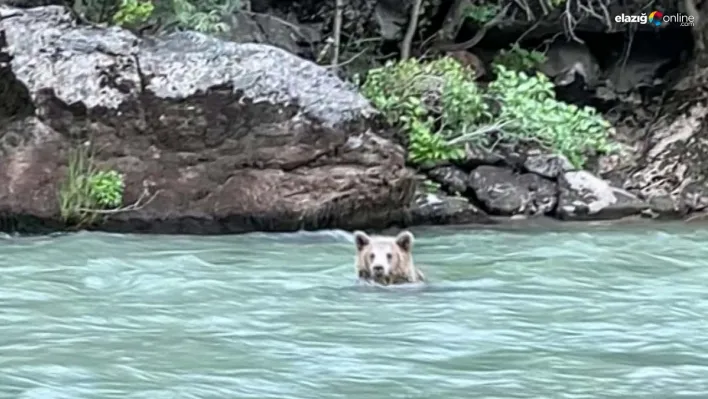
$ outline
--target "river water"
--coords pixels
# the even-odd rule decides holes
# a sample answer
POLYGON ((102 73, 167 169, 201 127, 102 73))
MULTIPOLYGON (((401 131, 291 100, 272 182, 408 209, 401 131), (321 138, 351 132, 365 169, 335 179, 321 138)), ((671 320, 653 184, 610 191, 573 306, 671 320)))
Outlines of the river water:
POLYGON ((141 236, 83 233, 56 237, 0 239, 0 398, 73 399, 251 398, 255 399, 384 398, 460 399, 473 398, 708 398, 708 231, 681 225, 651 225, 638 228, 587 227, 582 230, 416 230, 415 258, 431 280, 426 286, 386 288, 357 285, 354 278, 352 235, 342 231, 209 237, 141 236))

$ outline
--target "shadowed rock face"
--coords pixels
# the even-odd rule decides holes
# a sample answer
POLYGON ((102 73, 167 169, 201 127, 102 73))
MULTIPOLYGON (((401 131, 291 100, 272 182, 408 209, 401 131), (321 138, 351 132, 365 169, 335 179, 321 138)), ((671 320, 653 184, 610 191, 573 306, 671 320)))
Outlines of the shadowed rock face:
POLYGON ((0 111, 3 122, 0 128, 0 214, 5 216, 3 229, 34 230, 40 226, 58 227, 58 188, 66 173, 67 152, 78 143, 89 141, 98 149, 97 161, 126 175, 125 205, 135 202, 146 188, 157 196, 143 209, 115 215, 104 227, 109 230, 175 233, 221 233, 260 230, 280 231, 301 228, 370 228, 394 223, 413 200, 415 186, 412 173, 404 167, 404 150, 373 122, 374 109, 357 92, 323 68, 271 46, 223 42, 197 33, 180 33, 157 39, 139 39, 123 29, 78 26, 64 7, 52 6, 19 10, 0 6, 0 86, 3 90, 0 111))
POLYGON ((640 140, 624 140, 632 144, 626 154, 603 157, 598 167, 600 176, 633 193, 650 204, 652 212, 661 217, 673 218, 706 211, 708 207, 708 126, 706 117, 708 109, 705 103, 705 89, 708 85, 708 67, 693 68, 668 92, 660 114, 647 126, 641 128, 642 136, 640 140))

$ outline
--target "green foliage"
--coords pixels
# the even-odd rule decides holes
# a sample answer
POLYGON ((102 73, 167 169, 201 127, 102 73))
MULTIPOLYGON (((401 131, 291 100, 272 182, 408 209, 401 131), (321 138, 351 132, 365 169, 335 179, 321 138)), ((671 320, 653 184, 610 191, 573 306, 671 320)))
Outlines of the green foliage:
POLYGON ((123 177, 115 170, 97 171, 91 175, 88 181, 91 197, 98 206, 105 208, 116 208, 121 206, 124 186, 123 177))
POLYGON ((426 179, 422 181, 422 187, 424 192, 431 194, 435 194, 441 191, 441 186, 440 184, 429 179, 426 179))
POLYGON ((223 22, 224 17, 237 10, 240 6, 240 0, 211 0, 201 1, 193 3, 187 0, 172 0, 175 23, 184 28, 204 33, 220 33, 228 31, 229 28, 227 24, 223 22))
POLYGON ((517 44, 515 44, 507 50, 501 50, 495 57, 493 63, 505 66, 506 68, 518 71, 527 71, 536 69, 546 61, 546 57, 544 53, 532 50, 530 51, 522 48, 517 44))
POLYGON ((609 140, 608 135, 611 125, 591 107, 581 108, 556 100, 553 85, 545 75, 538 73, 534 76, 508 69, 502 65, 494 65, 497 79, 489 85, 488 92, 502 104, 498 118, 507 122, 504 129, 506 135, 518 140, 535 141, 564 155, 577 167, 582 167, 586 159, 586 154, 595 152, 604 153, 614 149, 609 140))
POLYGON ((160 26, 180 29, 193 30, 205 33, 220 33, 229 31, 229 26, 224 22, 226 18, 239 10, 241 6, 241 0, 162 0, 158 1, 152 0, 76 0, 74 4, 74 10, 90 21, 97 23, 111 22, 124 27, 139 27, 140 25, 159 21, 160 26))
POLYGON ((113 22, 120 26, 134 25, 146 22, 153 12, 155 7, 151 1, 131 0, 121 0, 121 2, 117 12, 113 16, 113 22))
POLYGON ((484 4, 482 5, 470 5, 465 8, 463 12, 465 17, 472 20, 477 23, 482 24, 490 21, 500 12, 501 8, 499 5, 491 4, 484 4))
POLYGON ((59 191, 60 211, 62 219, 67 223, 79 228, 94 225, 102 216, 101 211, 115 209, 122 206, 124 186, 123 176, 114 170, 104 171, 97 169, 93 161, 93 157, 88 147, 80 147, 70 152, 68 159, 68 168, 66 177, 59 191))
POLYGON ((487 112, 487 108, 474 81, 474 71, 463 67, 455 60, 447 57, 425 63, 412 59, 397 63, 388 62, 384 67, 370 70, 362 89, 363 94, 388 118, 389 122, 403 129, 409 136, 409 157, 412 162, 419 163, 459 159, 465 155, 461 147, 450 144, 449 138, 467 130, 474 119, 482 117, 487 112))
POLYGON ((474 82, 474 73, 450 57, 426 62, 411 59, 397 63, 388 63, 383 67, 370 70, 361 92, 385 115, 389 122, 402 129, 409 136, 408 157, 415 164, 461 159, 465 154, 461 146, 465 141, 477 146, 490 143, 488 133, 494 132, 500 140, 508 142, 533 142, 564 155, 578 167, 582 167, 588 154, 609 152, 614 149, 609 140, 610 124, 590 107, 581 108, 556 100, 552 83, 543 74, 530 76, 498 64, 494 66, 497 77, 484 91, 474 82), (493 112, 489 104, 498 104, 493 112))

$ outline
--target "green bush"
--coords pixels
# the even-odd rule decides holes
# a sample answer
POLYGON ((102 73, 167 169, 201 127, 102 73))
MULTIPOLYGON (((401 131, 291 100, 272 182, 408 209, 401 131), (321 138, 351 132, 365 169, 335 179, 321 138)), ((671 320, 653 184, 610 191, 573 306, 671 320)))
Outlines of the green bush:
POLYGON ((581 108, 556 100, 552 83, 540 72, 533 76, 497 64, 493 66, 497 78, 484 91, 474 82, 474 72, 451 58, 446 57, 434 61, 422 62, 412 59, 397 63, 390 62, 380 68, 370 70, 361 91, 391 122, 409 135, 408 157, 415 164, 459 159, 465 155, 461 145, 466 142, 475 145, 488 145, 487 133, 496 132, 500 140, 511 143, 532 142, 566 156, 578 167, 582 167, 588 154, 608 152, 613 148, 609 141, 610 124, 590 107, 581 108))
POLYGON ((118 10, 113 16, 113 22, 120 26, 128 26, 143 23, 149 19, 154 10, 154 6, 151 1, 133 0, 121 0, 118 10))
POLYGON ((458 159, 464 156, 462 148, 448 143, 450 139, 469 129, 475 120, 482 118, 488 111, 478 87, 474 82, 474 71, 464 68, 452 58, 442 58, 430 62, 422 63, 415 59, 411 59, 398 63, 389 62, 383 67, 370 70, 362 89, 363 94, 388 118, 389 122, 403 129, 409 134, 409 157, 412 162, 419 163, 458 159))
POLYGON ((527 71, 536 69, 542 65, 546 61, 546 57, 544 53, 536 51, 530 51, 522 48, 517 44, 513 44, 508 50, 506 49, 501 50, 495 57, 493 63, 497 65, 502 65, 509 69, 520 71, 527 71))
POLYGON ((486 4, 482 5, 469 5, 463 9, 463 13, 466 18, 470 19, 476 23, 483 24, 490 21, 501 11, 501 6, 494 4, 486 4))
POLYGON ((241 4, 240 0, 204 0, 200 1, 178 0, 172 0, 173 8, 174 20, 180 27, 193 30, 204 33, 209 33, 213 34, 227 32, 230 28, 224 21, 224 17, 232 14, 240 8, 241 4))
POLYGON ((552 82, 545 75, 538 73, 534 76, 530 76, 525 73, 508 69, 501 65, 494 65, 497 79, 488 86, 488 93, 500 102, 501 108, 497 118, 506 122, 504 129, 505 138, 512 140, 534 141, 567 157, 576 167, 583 167, 587 154, 611 152, 614 148, 609 141, 610 124, 591 107, 581 108, 556 100, 552 82))
POLYGON ((104 215, 102 211, 119 209, 123 202, 124 183, 123 176, 116 171, 112 170, 105 171, 97 169, 93 162, 93 158, 88 148, 80 147, 70 152, 66 178, 60 188, 59 195, 61 217, 65 222, 78 228, 94 225, 104 215))

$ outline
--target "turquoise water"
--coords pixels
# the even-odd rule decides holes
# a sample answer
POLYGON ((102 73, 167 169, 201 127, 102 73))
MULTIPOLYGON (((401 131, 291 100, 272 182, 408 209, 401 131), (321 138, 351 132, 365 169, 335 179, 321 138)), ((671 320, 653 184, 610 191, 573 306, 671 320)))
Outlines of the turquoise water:
POLYGON ((135 236, 86 233, 56 237, 0 239, 0 398, 56 399, 61 398, 279 398, 660 398, 708 398, 708 231, 686 226, 652 226, 639 228, 586 228, 582 231, 415 230, 415 258, 431 280, 426 286, 385 288, 357 285, 354 278, 353 245, 349 233, 336 231, 313 233, 204 237, 135 236))

